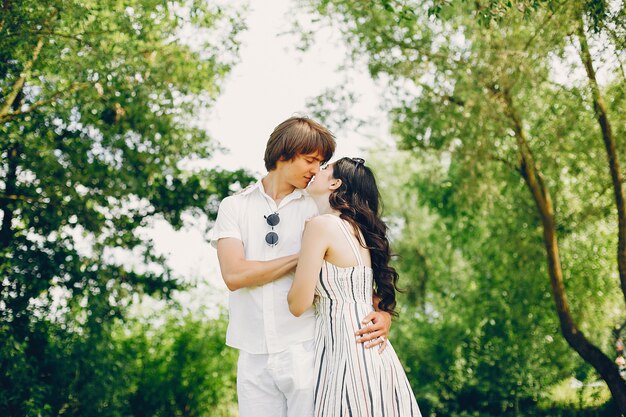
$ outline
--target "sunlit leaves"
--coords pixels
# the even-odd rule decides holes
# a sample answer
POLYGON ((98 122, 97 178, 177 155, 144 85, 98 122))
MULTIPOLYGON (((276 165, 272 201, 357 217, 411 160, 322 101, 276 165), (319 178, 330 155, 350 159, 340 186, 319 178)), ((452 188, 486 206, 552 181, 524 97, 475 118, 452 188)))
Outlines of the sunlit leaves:
POLYGON ((168 299, 176 291, 186 287, 167 265, 165 257, 156 254, 150 239, 140 230, 163 218, 177 228, 183 227, 183 214, 193 209, 196 215, 215 218, 216 202, 232 192, 230 185, 246 186, 251 179, 247 173, 216 170, 185 170, 183 160, 209 160, 217 147, 195 119, 216 100, 223 79, 237 59, 238 34, 244 27, 237 12, 228 7, 197 1, 134 0, 122 1, 49 1, 3 2, 0 19, 0 211, 2 218, 0 229, 0 314, 7 340, 14 340, 20 350, 0 350, 0 355, 21 355, 22 372, 0 377, 1 387, 12 390, 0 399, 0 415, 104 414, 93 412, 112 400, 113 389, 102 389, 113 375, 104 370, 111 357, 106 355, 107 335, 114 320, 124 318, 132 302, 140 293, 168 299), (76 371, 84 381, 102 376, 103 380, 81 391, 54 361, 77 361, 76 371), (56 334, 68 341, 61 351, 54 351, 56 334), (121 254, 136 258, 136 262, 123 262, 121 254), (85 352, 91 347, 103 355, 85 352), (74 357, 63 359, 69 350, 74 357))
POLYGON ((584 70, 571 31, 583 20, 594 27, 593 15, 600 21, 594 58, 604 66, 603 92, 613 121, 623 112, 623 43, 621 39, 623 2, 571 3, 535 1, 379 1, 367 7, 362 2, 339 0, 312 2, 312 8, 342 31, 357 64, 365 60, 371 75, 387 81, 386 96, 392 128, 403 157, 392 151, 378 165, 386 200, 392 202, 387 215, 392 223, 402 283, 407 287, 405 314, 409 317, 399 325, 401 349, 415 379, 415 388, 430 410, 444 414, 475 412, 495 415, 533 407, 549 387, 569 375, 592 375, 561 338, 549 282, 541 220, 521 172, 519 134, 521 128, 535 163, 552 198, 568 296, 574 317, 599 346, 609 348, 612 326, 623 323, 624 311, 617 280, 615 259, 616 219, 606 155, 591 103, 587 80, 576 73, 584 70), (414 13, 400 13, 409 7, 414 13))

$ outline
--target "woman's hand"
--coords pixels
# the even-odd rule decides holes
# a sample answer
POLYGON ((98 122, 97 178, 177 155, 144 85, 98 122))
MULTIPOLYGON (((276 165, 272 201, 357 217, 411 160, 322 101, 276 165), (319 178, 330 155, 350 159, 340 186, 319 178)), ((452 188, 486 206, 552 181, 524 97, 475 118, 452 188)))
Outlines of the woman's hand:
POLYGON ((389 313, 382 311, 373 311, 362 319, 362 323, 366 325, 355 333, 358 343, 365 343, 365 348, 371 348, 375 346, 379 346, 379 353, 383 352, 387 344, 387 338, 391 325, 391 316, 389 313))

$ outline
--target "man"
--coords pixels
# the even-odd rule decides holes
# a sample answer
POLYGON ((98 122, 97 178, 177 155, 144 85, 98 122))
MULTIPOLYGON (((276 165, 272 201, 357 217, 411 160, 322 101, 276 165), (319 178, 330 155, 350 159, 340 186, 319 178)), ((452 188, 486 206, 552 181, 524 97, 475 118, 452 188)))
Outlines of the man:
MULTIPOLYGON (((223 279, 229 289, 229 323, 226 340, 227 345, 239 349, 237 388, 240 417, 313 417, 314 346, 315 318, 312 308, 296 319, 289 311, 287 296, 298 259, 305 220, 318 214, 315 204, 304 190, 311 178, 319 172, 320 166, 331 158, 335 149, 335 141, 331 132, 316 122, 306 117, 293 117, 276 126, 267 143, 264 160, 268 174, 255 184, 232 196, 225 198, 220 205, 210 244, 216 247, 223 279)), ((358 342, 367 342, 366 347, 383 346, 391 321, 387 313, 375 312, 362 319, 364 323, 373 323, 356 335, 358 342)))

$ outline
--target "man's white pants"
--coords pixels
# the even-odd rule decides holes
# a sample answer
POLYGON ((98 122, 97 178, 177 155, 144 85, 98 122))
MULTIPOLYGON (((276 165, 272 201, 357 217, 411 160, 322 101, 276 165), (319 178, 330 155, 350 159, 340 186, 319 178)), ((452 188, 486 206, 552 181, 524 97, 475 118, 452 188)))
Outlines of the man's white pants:
POLYGON ((294 345, 282 352, 269 354, 252 354, 239 350, 237 377, 237 386, 239 410, 239 417, 312 417, 314 413, 314 340, 294 345))

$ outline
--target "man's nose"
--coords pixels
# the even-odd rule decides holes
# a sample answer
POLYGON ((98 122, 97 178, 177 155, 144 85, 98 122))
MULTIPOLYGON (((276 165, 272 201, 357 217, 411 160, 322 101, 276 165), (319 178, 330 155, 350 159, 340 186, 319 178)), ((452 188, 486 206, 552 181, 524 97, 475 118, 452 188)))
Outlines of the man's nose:
POLYGON ((317 175, 320 171, 320 166, 316 164, 312 166, 311 172, 313 175, 317 175))

